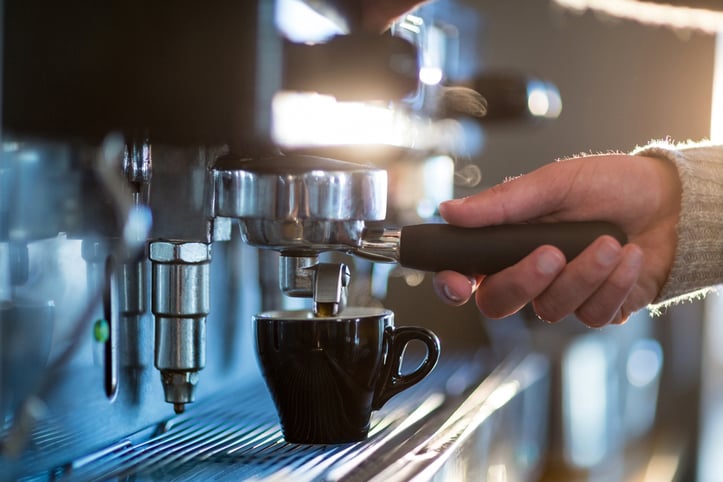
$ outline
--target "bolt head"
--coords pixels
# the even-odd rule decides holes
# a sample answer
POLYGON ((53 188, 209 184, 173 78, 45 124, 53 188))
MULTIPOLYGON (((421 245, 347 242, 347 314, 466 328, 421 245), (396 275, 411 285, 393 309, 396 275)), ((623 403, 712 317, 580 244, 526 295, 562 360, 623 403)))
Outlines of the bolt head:
POLYGON ((170 263, 178 262, 179 263, 201 263, 210 261, 211 257, 211 244, 196 242, 183 242, 157 241, 150 244, 149 252, 149 256, 152 261, 170 263))

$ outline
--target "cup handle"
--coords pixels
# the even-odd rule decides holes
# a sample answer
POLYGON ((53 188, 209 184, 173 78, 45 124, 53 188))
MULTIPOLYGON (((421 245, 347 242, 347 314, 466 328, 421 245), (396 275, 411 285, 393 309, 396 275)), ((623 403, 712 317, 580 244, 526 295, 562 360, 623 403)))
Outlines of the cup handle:
POLYGON ((395 328, 389 327, 384 330, 389 350, 388 355, 382 368, 382 374, 377 384, 372 403, 372 410, 378 410, 393 396, 417 383, 427 376, 435 366, 439 358, 440 352, 440 345, 438 337, 431 331, 420 327, 403 327, 395 328), (405 375, 400 372, 404 350, 407 344, 414 340, 419 340, 425 344, 427 351, 425 359, 417 369, 405 375))

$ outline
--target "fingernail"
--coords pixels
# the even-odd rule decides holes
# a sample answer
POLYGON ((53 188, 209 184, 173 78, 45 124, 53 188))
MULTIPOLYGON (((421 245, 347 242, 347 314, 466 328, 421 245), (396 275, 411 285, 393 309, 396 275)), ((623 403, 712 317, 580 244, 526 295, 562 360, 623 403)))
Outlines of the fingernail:
POLYGON ((449 300, 454 302, 458 302, 463 301, 463 297, 455 293, 450 289, 448 285, 444 284, 442 288, 444 296, 449 300))
POLYGON ((540 273, 544 275, 550 275, 555 273, 559 271, 564 263, 564 260, 560 258, 560 256, 553 252, 547 252, 547 251, 540 254, 537 260, 537 268, 540 273))
POLYGON ((606 242, 601 245, 597 251, 596 255, 597 259, 601 264, 606 266, 610 265, 616 261, 618 257, 620 249, 619 247, 611 242, 606 242))
POLYGON ((465 202, 466 198, 456 198, 458 199, 453 199, 445 201, 442 202, 441 205, 452 206, 457 206, 462 204, 465 202))

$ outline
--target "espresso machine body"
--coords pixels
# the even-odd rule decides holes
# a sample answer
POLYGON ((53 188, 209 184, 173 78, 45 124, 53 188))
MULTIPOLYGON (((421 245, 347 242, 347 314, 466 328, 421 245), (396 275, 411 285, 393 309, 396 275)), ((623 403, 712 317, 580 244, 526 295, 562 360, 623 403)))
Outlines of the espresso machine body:
MULTIPOLYGON (((430 219, 435 213, 416 209, 451 196, 454 172, 441 139, 458 130, 440 115, 437 87, 418 81, 424 65, 441 68, 445 63, 423 54, 451 32, 420 16, 403 20, 387 35, 371 35, 357 30, 362 2, 305 2, 335 27, 337 36, 322 43, 292 42, 278 30, 279 2, 265 0, 197 2, 3 0, 2 6, 2 147, 0 173, 0 480, 24 478, 82 480, 185 478, 327 480, 402 480, 482 473, 504 465, 524 479, 540 472, 545 432, 544 403, 547 386, 546 360, 528 350, 510 350, 518 341, 491 346, 490 337, 474 315, 456 325, 466 336, 447 339, 442 327, 442 357, 435 371, 415 388, 392 399, 373 419, 368 441, 352 445, 321 446, 286 444, 258 367, 251 320, 258 312, 296 308, 341 311, 346 304, 380 307, 397 280, 412 285, 420 274, 364 253, 360 241, 369 225, 430 219), (366 157, 364 147, 345 139, 331 145, 291 144, 279 138, 277 100, 283 92, 303 93, 355 104, 369 102, 405 122, 407 137, 366 157), (406 176, 427 181, 412 202, 393 187, 406 176), (351 268, 351 284, 344 268, 332 275, 314 267, 320 260, 351 268), (411 453, 415 461, 399 469, 396 461, 411 453), (342 291, 324 291, 329 278, 342 291)), ((296 110, 299 131, 314 112, 296 110)), ((410 346, 404 362, 414 363, 414 346, 410 346)), ((421 323, 397 317, 397 325, 421 323)))

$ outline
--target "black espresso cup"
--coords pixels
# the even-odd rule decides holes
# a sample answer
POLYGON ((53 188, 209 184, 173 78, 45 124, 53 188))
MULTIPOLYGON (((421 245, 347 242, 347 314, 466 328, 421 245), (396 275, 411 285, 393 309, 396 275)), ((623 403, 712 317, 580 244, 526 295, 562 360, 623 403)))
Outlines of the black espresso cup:
POLYGON ((333 444, 359 441, 366 439, 370 426, 371 410, 378 410, 394 395, 422 380, 434 367, 439 357, 439 340, 433 332, 419 327, 394 327, 392 311, 371 308, 348 308, 340 314, 330 317, 318 317, 308 310, 266 312, 255 316, 258 356, 262 372, 277 409, 285 439, 292 443, 319 444, 333 444), (411 373, 404 374, 400 371, 404 349, 412 340, 420 340, 426 347, 426 357, 419 367, 411 373))

